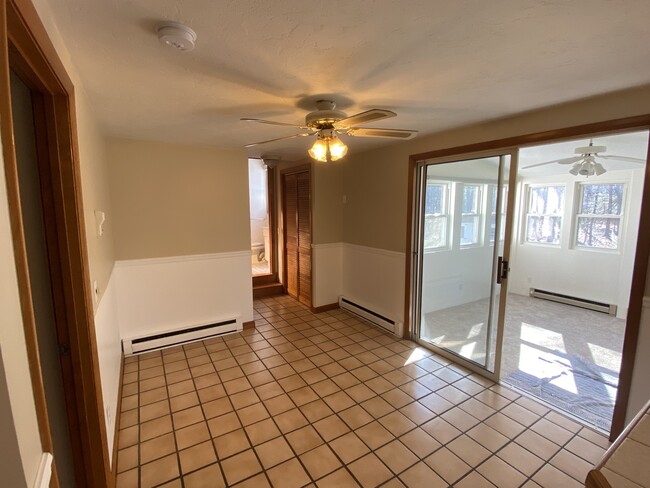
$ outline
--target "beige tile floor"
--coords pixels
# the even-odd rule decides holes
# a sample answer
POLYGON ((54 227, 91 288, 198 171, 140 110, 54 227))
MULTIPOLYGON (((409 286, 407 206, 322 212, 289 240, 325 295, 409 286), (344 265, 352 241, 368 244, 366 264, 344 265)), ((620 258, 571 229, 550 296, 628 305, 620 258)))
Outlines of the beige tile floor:
POLYGON ((226 486, 247 487, 424 487, 581 487, 587 472, 609 445, 605 437, 509 389, 497 385, 409 342, 397 339, 340 310, 316 314, 287 296, 267 298, 255 302, 256 329, 125 359, 118 444, 117 487, 217 488, 226 486))

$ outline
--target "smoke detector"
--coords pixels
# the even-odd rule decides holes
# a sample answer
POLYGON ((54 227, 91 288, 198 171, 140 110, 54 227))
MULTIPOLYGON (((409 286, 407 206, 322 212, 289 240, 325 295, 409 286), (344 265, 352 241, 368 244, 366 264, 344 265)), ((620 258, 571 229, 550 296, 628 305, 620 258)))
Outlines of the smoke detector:
POLYGON ((161 43, 171 48, 181 51, 190 51, 194 49, 197 36, 195 32, 190 28, 178 22, 168 21, 170 22, 162 22, 156 25, 156 32, 161 43))

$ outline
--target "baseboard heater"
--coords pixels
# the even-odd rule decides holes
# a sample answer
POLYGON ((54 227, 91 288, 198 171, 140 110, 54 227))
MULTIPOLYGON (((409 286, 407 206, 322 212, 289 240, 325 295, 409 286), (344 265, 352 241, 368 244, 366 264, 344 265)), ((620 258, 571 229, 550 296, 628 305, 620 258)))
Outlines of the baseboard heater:
POLYGON ((344 309, 374 324, 387 331, 400 337, 402 337, 403 331, 403 323, 394 320, 374 311, 369 308, 362 305, 340 295, 339 300, 339 304, 340 308, 344 309))
POLYGON ((206 324, 168 331, 150 335, 132 338, 123 339, 122 344, 125 356, 133 355, 197 341, 242 330, 243 326, 240 318, 234 318, 214 323, 206 324))
POLYGON ((552 292, 531 288, 529 293, 531 297, 543 299, 596 311, 609 314, 615 316, 617 312, 617 306, 613 304, 608 304, 552 292))

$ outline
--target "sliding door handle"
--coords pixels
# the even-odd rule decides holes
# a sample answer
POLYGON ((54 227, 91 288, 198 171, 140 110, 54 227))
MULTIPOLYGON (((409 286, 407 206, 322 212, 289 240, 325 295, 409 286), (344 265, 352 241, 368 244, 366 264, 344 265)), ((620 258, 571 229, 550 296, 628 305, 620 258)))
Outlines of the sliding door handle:
POLYGON ((503 280, 507 279, 509 270, 508 261, 503 260, 503 256, 499 256, 498 258, 497 271, 497 275, 496 280, 497 284, 501 284, 503 280))

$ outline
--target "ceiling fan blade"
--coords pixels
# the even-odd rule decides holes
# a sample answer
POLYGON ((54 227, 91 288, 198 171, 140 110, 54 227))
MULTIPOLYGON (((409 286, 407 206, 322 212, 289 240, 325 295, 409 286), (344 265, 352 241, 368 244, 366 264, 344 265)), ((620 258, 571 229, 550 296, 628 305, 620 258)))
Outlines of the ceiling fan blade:
POLYGON ((571 164, 579 161, 583 159, 582 155, 577 157, 574 157, 548 161, 540 163, 534 164, 520 168, 523 169, 528 169, 557 163, 562 164, 571 164))
POLYGON ((377 109, 371 109, 345 118, 334 123, 334 128, 348 128, 358 124, 363 124, 387 118, 394 117, 398 114, 389 110, 377 109))
POLYGON ((373 128, 362 128, 354 127, 347 130, 347 135, 353 136, 370 137, 399 138, 397 139, 409 139, 415 136, 418 131, 414 130, 395 129, 373 128))
POLYGON ((247 148, 259 145, 273 142, 281 140, 290 139, 300 137, 310 136, 314 134, 306 133, 300 133, 302 134, 297 134, 273 139, 254 143, 248 144, 243 147, 247 148))
POLYGON ((572 164, 576 162, 580 161, 585 158, 582 154, 581 156, 559 159, 560 160, 551 161, 560 164, 572 164))
POLYGON ((261 119, 251 118, 242 118, 239 120, 247 122, 255 122, 265 124, 284 126, 285 126, 304 129, 308 129, 308 127, 292 124, 273 121, 261 119))
POLYGON ((646 161, 644 159, 631 157, 612 155, 598 155, 595 157, 599 158, 617 160, 628 162, 641 163, 645 163, 646 161))

